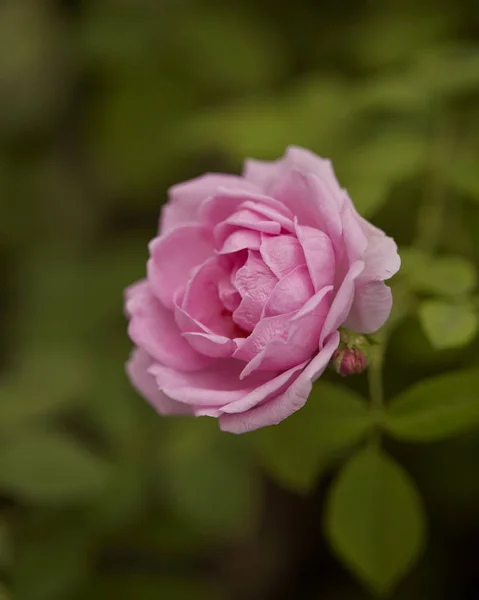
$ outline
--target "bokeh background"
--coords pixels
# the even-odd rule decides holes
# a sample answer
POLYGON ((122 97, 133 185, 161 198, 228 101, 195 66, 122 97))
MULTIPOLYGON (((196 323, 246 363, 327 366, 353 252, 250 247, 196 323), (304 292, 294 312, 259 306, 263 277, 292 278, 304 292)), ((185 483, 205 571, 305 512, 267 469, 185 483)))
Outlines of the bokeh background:
MULTIPOLYGON (((321 529, 326 491, 342 454, 323 441, 324 424, 313 416, 248 436, 221 435, 212 419, 166 419, 158 416, 130 387, 123 370, 130 350, 122 304, 123 287, 144 275, 148 241, 155 235, 160 207, 171 184, 210 171, 240 172, 243 157, 277 158, 288 144, 303 145, 333 160, 338 176, 361 212, 396 238, 403 250, 405 268, 395 282, 396 311, 385 360, 385 386, 387 399, 426 377, 478 364, 476 275, 479 261, 479 6, 476 0, 345 0, 340 2, 248 0, 0 0, 0 599, 16 600, 285 599, 366 600, 371 597, 330 552, 321 529), (424 264, 424 253, 449 257, 435 278, 424 264)), ((419 562, 393 594, 394 600, 442 600, 476 598, 479 592, 479 434, 471 430, 458 438, 426 445, 387 442, 389 451, 409 470, 423 496, 429 520, 429 546, 419 562)), ((348 390, 367 395, 367 376, 344 380, 329 372, 317 387, 331 398, 348 390)))

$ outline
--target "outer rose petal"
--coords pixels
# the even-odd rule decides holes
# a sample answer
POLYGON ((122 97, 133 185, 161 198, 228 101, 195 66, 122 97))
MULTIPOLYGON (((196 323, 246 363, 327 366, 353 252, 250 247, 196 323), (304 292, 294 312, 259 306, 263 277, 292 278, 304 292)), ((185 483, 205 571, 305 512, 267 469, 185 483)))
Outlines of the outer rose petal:
POLYGON ((156 296, 160 299, 167 308, 173 309, 174 303, 174 297, 177 291, 186 285, 190 277, 192 270, 214 254, 214 246, 208 231, 200 225, 187 225, 173 230, 166 235, 153 239, 149 246, 151 256, 147 264, 148 279, 156 296))
POLYGON ((397 245, 393 239, 383 234, 369 237, 367 247, 363 258, 366 266, 361 278, 368 280, 379 281, 386 280, 393 276, 399 269, 401 264, 401 260, 397 250, 397 245))
POLYGON ((275 161, 264 161, 253 159, 247 159, 244 164, 242 176, 248 181, 258 186, 263 189, 266 189, 273 179, 279 175, 281 167, 283 163, 282 159, 275 161))
POLYGON ((156 360, 172 367, 177 367, 186 370, 198 370, 203 368, 212 361, 197 353, 183 337, 175 321, 173 313, 167 310, 153 294, 147 281, 133 286, 127 294, 128 298, 126 308, 131 317, 128 330, 129 335, 133 342, 156 360))
POLYGON ((257 388, 239 400, 227 404, 221 408, 222 413, 229 414, 235 414, 243 412, 266 402, 270 399, 275 397, 287 389, 294 379, 299 373, 308 364, 307 360, 278 375, 257 388))
POLYGON ((289 146, 286 151, 285 158, 285 162, 289 163, 300 170, 305 174, 310 173, 320 177, 330 188, 333 193, 339 198, 342 194, 342 190, 336 177, 332 163, 329 159, 323 158, 308 150, 297 146, 289 146))
POLYGON ((387 320, 391 311, 392 305, 392 293, 390 288, 383 282, 371 282, 363 285, 360 283, 356 285, 355 298, 351 310, 345 323, 344 326, 360 333, 372 333, 380 328, 387 320))
POLYGON ((343 240, 349 265, 358 260, 364 260, 364 256, 368 243, 368 239, 360 225, 358 220, 352 209, 348 206, 346 204, 341 213, 341 215, 343 226, 343 240))
POLYGON ((153 363, 152 359, 146 352, 139 348, 134 348, 126 365, 126 370, 131 382, 141 395, 149 401, 150 403, 159 413, 167 415, 182 414, 191 414, 192 410, 190 406, 176 402, 163 394, 158 387, 154 377, 147 371, 153 363))
POLYGON ((220 187, 228 189, 239 190, 258 191, 258 187, 239 176, 220 174, 206 174, 200 177, 172 186, 169 191, 169 202, 163 208, 162 212, 160 233, 163 234, 178 226, 199 221, 198 214, 201 202, 208 197, 213 195, 220 187))
POLYGON ((326 185, 323 180, 313 174, 305 175, 296 169, 289 169, 275 182, 271 185, 270 194, 282 202, 293 211, 299 225, 308 225, 314 228, 319 229, 328 235, 337 250, 341 248, 342 222, 336 199, 331 191, 326 185))
POLYGON ((276 376, 277 372, 264 372, 252 375, 248 380, 241 381, 239 376, 243 365, 234 359, 218 360, 209 368, 193 373, 187 373, 158 364, 153 364, 148 371, 155 376, 159 388, 169 397, 177 401, 191 405, 196 408, 204 406, 213 407, 220 407, 232 401, 242 398, 258 387, 276 376))
POLYGON ((364 261, 355 261, 351 266, 339 289, 336 294, 325 322, 323 330, 321 335, 320 344, 333 332, 337 330, 344 322, 350 312, 354 298, 355 288, 355 282, 362 272, 364 268, 364 261))
POLYGON ((220 428, 224 431, 238 434, 257 429, 265 426, 276 425, 304 406, 311 391, 313 382, 323 373, 339 343, 339 333, 335 332, 328 339, 325 345, 314 359, 305 368, 288 388, 284 392, 262 404, 239 414, 225 414, 219 418, 220 428))
POLYGON ((192 347, 200 353, 213 358, 228 358, 233 354, 237 347, 235 341, 227 337, 211 333, 197 332, 187 332, 182 335, 190 344, 192 347))

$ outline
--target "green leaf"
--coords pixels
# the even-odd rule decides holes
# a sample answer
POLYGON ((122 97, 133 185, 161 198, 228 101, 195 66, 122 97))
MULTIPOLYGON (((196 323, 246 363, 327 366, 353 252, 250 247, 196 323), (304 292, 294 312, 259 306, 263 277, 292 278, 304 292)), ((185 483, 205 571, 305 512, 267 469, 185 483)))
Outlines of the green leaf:
POLYGON ((318 476, 336 454, 356 443, 365 435, 371 423, 369 414, 364 400, 356 393, 343 386, 320 381, 315 386, 305 406, 286 420, 274 427, 264 428, 250 435, 261 465, 280 482, 287 487, 303 493, 309 490, 318 476))
POLYGON ((409 388, 392 400, 387 411, 385 425, 388 431, 397 438, 414 441, 431 441, 443 439, 456 434, 462 431, 479 425, 479 402, 477 392, 479 388, 479 369, 469 369, 447 374, 424 380, 409 388))
POLYGON ((161 456, 165 473, 163 480, 165 488, 164 492, 171 504, 172 510, 189 522, 197 530, 208 535, 223 537, 247 535, 255 525, 259 506, 259 496, 258 481, 247 458, 238 446, 239 440, 221 433, 215 420, 204 418, 199 420, 181 419, 171 424, 166 446, 161 456))
POLYGON ((412 288, 419 292, 429 293, 448 296, 454 296, 463 295, 473 291, 477 284, 477 270, 472 262, 460 256, 446 256, 434 257, 413 248, 404 248, 400 251, 402 262, 402 273, 407 279, 412 288))
POLYGON ((99 493, 107 483, 109 471, 106 464, 84 447, 72 439, 58 433, 47 431, 24 430, 5 441, 0 453, 0 488, 13 493, 26 501, 52 503, 82 501, 99 493))
POLYGON ((478 327, 478 317, 471 307, 466 304, 454 304, 439 300, 429 300, 421 303, 419 310, 419 317, 423 328, 431 344, 437 349, 457 348, 466 345, 472 341, 477 333, 478 327))
POLYGON ((331 490, 326 515, 326 531, 332 547, 342 561, 370 588, 379 595, 387 595, 418 559, 424 544, 425 532, 424 519, 420 496, 408 475, 392 458, 377 450, 368 449, 360 452, 349 461, 340 473, 331 490))

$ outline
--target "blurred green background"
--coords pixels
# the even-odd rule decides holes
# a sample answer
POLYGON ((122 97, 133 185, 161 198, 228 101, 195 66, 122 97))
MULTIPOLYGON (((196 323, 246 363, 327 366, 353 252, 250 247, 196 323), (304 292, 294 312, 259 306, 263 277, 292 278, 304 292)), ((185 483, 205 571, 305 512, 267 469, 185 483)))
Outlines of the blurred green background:
MULTIPOLYGON (((210 171, 239 172, 245 156, 269 159, 282 155, 287 144, 303 145, 333 160, 336 172, 361 212, 396 238, 403 250, 404 267, 394 284, 396 301, 385 358, 385 387, 387 399, 428 377, 478 364, 476 281, 479 253, 479 7, 476 0, 346 0, 341 2, 241 0, 0 0, 0 526, 0 600, 24 600, 277 599, 365 600, 371 597, 330 553, 322 532, 323 500, 345 449, 327 437, 328 424, 314 408, 315 392, 303 413, 275 428, 237 437, 220 433, 214 420, 162 419, 130 388, 123 366, 130 350, 122 304, 123 288, 144 274, 148 241, 155 235, 160 207, 171 184, 210 171)), ((479 434, 472 430, 462 436, 426 445, 386 441, 388 450, 407 468, 424 497, 429 525, 429 548, 393 594, 394 600, 476 599, 479 592, 479 434)), ((345 381, 329 372, 316 389, 333 402, 343 394, 367 396, 367 375, 345 381)))

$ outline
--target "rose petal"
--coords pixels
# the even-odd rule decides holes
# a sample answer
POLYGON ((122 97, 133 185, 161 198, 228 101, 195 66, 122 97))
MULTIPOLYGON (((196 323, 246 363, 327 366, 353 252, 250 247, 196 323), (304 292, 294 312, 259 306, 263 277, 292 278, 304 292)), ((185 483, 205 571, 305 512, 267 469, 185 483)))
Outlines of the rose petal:
POLYGON ((196 332, 187 332, 182 334, 183 336, 197 352, 206 356, 214 358, 228 358, 234 353, 237 347, 235 342, 231 338, 210 333, 196 332))
POLYGON ((392 294, 390 288, 382 281, 363 284, 359 282, 356 286, 354 301, 348 316, 344 324, 347 327, 361 333, 372 333, 378 330, 387 320, 391 311, 392 305, 392 294))
POLYGON ((211 362, 209 358, 199 355, 182 336, 174 318, 173 313, 166 309, 162 304, 153 294, 147 281, 142 285, 138 285, 130 292, 130 296, 127 301, 127 310, 130 315, 128 331, 130 337, 134 343, 145 351, 155 360, 169 366, 186 370, 197 370, 203 368, 211 362))
POLYGON ((228 337, 232 337, 236 329, 229 312, 225 308, 219 297, 218 287, 219 283, 228 273, 229 262, 225 256, 215 256, 202 264, 194 273, 187 286, 181 307, 186 313, 213 333, 228 337))
POLYGON ((226 309, 232 313, 237 309, 241 301, 241 297, 239 293, 231 281, 231 277, 227 276, 219 280, 218 285, 218 291, 219 297, 223 305, 226 309))
POLYGON ((267 206, 291 221, 293 218, 293 213, 279 201, 272 197, 261 193, 241 192, 234 191, 221 188, 216 194, 206 199, 202 204, 199 213, 201 222, 212 228, 228 219, 230 216, 239 211, 245 202, 254 203, 255 207, 267 206))
POLYGON ((249 251, 248 258, 244 265, 237 272, 233 283, 242 297, 240 305, 234 312, 232 316, 235 323, 245 331, 252 331, 259 319, 266 302, 278 281, 276 277, 264 263, 259 253, 254 251, 249 251))
POLYGON ((368 239, 360 225, 358 220, 353 210, 349 206, 345 205, 343 208, 341 215, 343 226, 343 239, 349 264, 351 264, 357 260, 364 260, 364 256, 368 243, 368 239))
POLYGON ((161 392, 158 387, 155 378, 147 371, 153 363, 152 358, 144 351, 138 348, 134 348, 126 365, 126 370, 132 384, 143 397, 160 413, 165 415, 186 414, 191 414, 191 409, 188 405, 182 404, 170 399, 161 392))
POLYGON ((340 186, 334 171, 331 161, 321 157, 306 149, 295 146, 288 146, 285 156, 285 162, 299 170, 304 174, 313 174, 320 178, 326 185, 329 189, 336 201, 339 209, 341 208, 343 203, 344 192, 340 186))
POLYGON ((325 233, 317 229, 306 226, 296 225, 296 234, 303 250, 310 276, 314 286, 314 290, 317 291, 334 282, 335 274, 335 256, 333 247, 330 239, 325 233))
POLYGON ((308 225, 321 230, 328 235, 334 245, 340 247, 341 241, 342 225, 340 213, 335 198, 322 179, 314 175, 306 175, 295 169, 289 169, 271 187, 270 194, 292 210, 300 225, 308 225))
POLYGON ((253 211, 256 213, 264 216, 276 223, 280 224, 281 228, 285 229, 286 231, 293 232, 294 228, 293 215, 286 216, 282 213, 287 212, 291 212, 285 208, 280 202, 276 201, 279 207, 275 208, 269 205, 262 203, 250 201, 247 201, 242 204, 242 209, 248 209, 253 211))
POLYGON ((241 381, 239 377, 243 364, 233 359, 218 359, 211 367, 194 373, 190 372, 186 373, 157 364, 152 365, 148 372, 155 376, 160 389, 169 397, 177 401, 199 407, 203 406, 218 407, 242 398, 267 381, 275 377, 278 373, 264 372, 254 375, 247 381, 241 381))
POLYGON ((325 339, 332 333, 338 329, 345 321, 350 311, 354 299, 355 289, 355 281, 361 274, 364 269, 364 261, 355 261, 351 266, 335 296, 325 322, 320 341, 321 346, 325 339))
POLYGON ((216 174, 206 174, 200 177, 172 186, 169 191, 169 202, 163 207, 161 221, 161 226, 160 230, 162 234, 181 225, 189 223, 195 223, 199 221, 199 212, 200 204, 207 198, 215 194, 219 188, 241 191, 246 190, 253 192, 259 190, 255 185, 241 177, 232 175, 216 174))
POLYGON ((241 374, 243 378, 248 376, 257 369, 278 370, 288 369, 310 358, 320 347, 320 335, 329 310, 329 296, 333 289, 332 285, 318 292, 297 312, 265 318, 260 321, 251 334, 232 356, 249 362, 241 374))
POLYGON ((306 367, 286 390, 259 406, 235 415, 225 414, 219 418, 220 428, 224 431, 238 434, 257 429, 264 426, 276 425, 304 406, 311 391, 313 382, 318 378, 326 368, 339 343, 339 333, 334 332, 327 340, 325 345, 318 354, 306 367))
POLYGON ((172 309, 174 304, 173 298, 178 289, 185 286, 190 277, 192 270, 214 254, 214 245, 207 230, 201 225, 187 225, 173 230, 167 234, 152 240, 149 247, 151 256, 147 264, 148 279, 156 296, 161 300, 166 307, 172 309))
POLYGON ((246 249, 259 250, 261 243, 261 233, 250 229, 239 229, 232 232, 226 239, 222 247, 217 251, 221 254, 234 253, 246 249))
POLYGON ((276 222, 268 220, 264 217, 252 211, 245 209, 241 209, 233 214, 224 221, 218 224, 214 229, 214 234, 217 246, 222 247, 226 239, 235 231, 239 228, 243 228, 271 234, 279 234, 281 230, 280 224, 276 222))
POLYGON ((306 178, 307 185, 312 202, 314 202, 318 217, 318 227, 328 235, 338 256, 341 247, 341 240, 343 227, 340 212, 337 201, 331 190, 321 178, 313 174, 309 174, 306 178))
POLYGON ((399 269, 401 265, 401 260, 397 250, 397 245, 393 239, 383 234, 369 237, 367 247, 363 259, 365 263, 365 268, 363 273, 361 279, 372 281, 381 281, 386 280, 393 276, 399 269))
POLYGON ((260 250, 261 256, 264 262, 277 277, 281 279, 290 273, 295 267, 305 264, 305 257, 301 246, 297 238, 291 235, 281 234, 283 235, 273 236, 263 235, 260 250))
POLYGON ((305 361, 280 374, 257 388, 239 400, 230 403, 222 407, 221 410, 223 413, 230 414, 240 413, 250 409, 260 404, 268 401, 268 398, 274 397, 286 389, 292 382, 293 376, 297 375, 309 362, 305 361))
POLYGON ((294 269, 277 283, 263 308, 262 318, 293 312, 302 307, 314 294, 314 290, 308 270, 307 265, 301 265, 294 269))
POLYGON ((306 177, 296 169, 290 169, 282 173, 279 178, 272 183, 268 191, 270 195, 280 201, 291 210, 300 223, 305 225, 320 226, 320 215, 312 196, 306 177))
POLYGON ((247 180, 258 186, 264 190, 268 188, 268 184, 279 175, 281 167, 283 163, 282 159, 275 161, 264 161, 252 159, 245 160, 242 176, 247 180))

